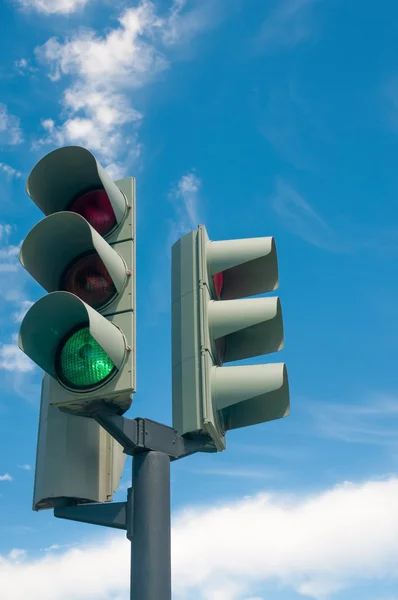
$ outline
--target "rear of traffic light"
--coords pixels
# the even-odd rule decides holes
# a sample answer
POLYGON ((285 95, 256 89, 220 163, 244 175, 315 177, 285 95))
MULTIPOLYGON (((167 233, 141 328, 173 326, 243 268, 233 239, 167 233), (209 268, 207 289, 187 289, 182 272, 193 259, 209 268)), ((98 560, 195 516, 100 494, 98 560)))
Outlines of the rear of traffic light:
POLYGON ((125 457, 120 446, 91 419, 84 418, 101 402, 105 402, 121 415, 131 406, 131 395, 135 390, 135 181, 132 177, 113 182, 91 153, 82 148, 73 146, 59 149, 45 156, 32 170, 27 183, 28 194, 46 216, 28 234, 21 247, 20 257, 22 265, 48 293, 29 309, 21 325, 18 345, 44 372, 35 482, 35 507, 40 508, 55 504, 61 497, 78 498, 78 502, 110 500, 123 467, 125 457), (73 482, 61 474, 73 471, 77 474, 73 482))
POLYGON ((255 365, 221 366, 226 363, 279 351, 283 346, 283 324, 279 298, 244 298, 275 290, 278 286, 278 271, 275 244, 272 237, 211 242, 204 227, 200 226, 198 230, 188 234, 176 242, 172 250, 172 340, 173 426, 183 435, 201 432, 209 434, 218 450, 225 450, 225 431, 288 416, 290 407, 287 373, 284 363, 255 365))

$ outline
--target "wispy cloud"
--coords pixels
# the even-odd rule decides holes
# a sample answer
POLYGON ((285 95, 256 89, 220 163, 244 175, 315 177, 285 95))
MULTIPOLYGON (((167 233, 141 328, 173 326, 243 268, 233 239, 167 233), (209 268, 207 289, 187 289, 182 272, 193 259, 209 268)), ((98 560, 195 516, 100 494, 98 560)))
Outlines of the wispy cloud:
MULTIPOLYGON (((17 245, 9 243, 9 239, 12 233, 12 227, 8 224, 0 224, 0 277, 3 283, 0 287, 0 297, 6 301, 16 305, 16 309, 12 313, 12 318, 14 322, 21 322, 26 312, 33 303, 25 298, 25 280, 22 276, 22 271, 19 259, 19 255, 21 243, 17 245), (6 280, 7 285, 4 285, 6 280)), ((9 309, 7 309, 7 315, 9 315, 9 309)))
POLYGON ((32 67, 29 60, 23 57, 14 62, 14 65, 19 74, 24 75, 28 74, 29 73, 34 73, 38 71, 37 67, 32 67))
POLYGON ((199 194, 201 185, 201 180, 192 172, 182 176, 173 190, 169 194, 169 198, 172 204, 174 210, 174 214, 173 218, 170 222, 169 244, 174 243, 178 238, 192 230, 196 229, 201 222, 202 217, 199 206, 200 202, 199 194))
POLYGON ((200 193, 201 183, 200 179, 192 170, 181 177, 168 194, 168 198, 173 212, 167 222, 167 231, 163 246, 158 254, 158 263, 155 268, 159 274, 157 277, 153 277, 151 284, 151 294, 153 298, 152 310, 152 314, 162 313, 169 310, 168 295, 165 291, 169 289, 170 281, 169 275, 170 271, 171 249, 172 245, 183 235, 197 228, 199 224, 203 223, 203 210, 200 209, 201 198, 200 193))
POLYGON ((12 227, 8 224, 0 224, 0 272, 11 272, 17 271, 20 267, 19 258, 20 244, 16 245, 9 244, 9 238, 12 232, 12 227))
POLYGON ((33 10, 42 14, 47 15, 61 14, 62 15, 68 15, 85 7, 91 0, 15 0, 22 8, 33 10))
POLYGON ((27 464, 18 464, 17 467, 23 470, 30 471, 31 469, 31 465, 27 464))
POLYGON ((287 75, 283 82, 279 82, 267 87, 266 94, 263 98, 261 91, 257 90, 257 100, 260 112, 259 127, 260 132, 270 144, 279 157, 299 170, 318 170, 319 156, 318 147, 323 146, 330 141, 331 136, 319 114, 319 107, 312 106, 300 89, 299 83, 287 75))
POLYGON ((398 447, 398 398, 379 393, 374 393, 365 401, 361 403, 320 403, 307 403, 307 409, 315 425, 317 433, 328 438, 350 443, 377 445, 398 447))
POLYGON ((16 322, 22 322, 23 319, 26 313, 33 304, 33 302, 28 300, 17 300, 18 307, 17 311, 13 313, 13 320, 16 322))
MULTIPOLYGON (((173 593, 177 600, 194 597, 202 600, 256 598, 255 593, 262 585, 273 586, 317 600, 331 599, 337 594, 345 590, 355 596, 356 585, 370 585, 384 577, 394 584, 397 580, 396 557, 398 550, 398 478, 358 483, 347 482, 317 494, 307 496, 260 494, 242 500, 186 508, 173 516, 172 531, 173 593)), ((0 562, 0 578, 8 600, 18 600, 27 595, 44 600, 81 600, 100 596, 105 600, 126 596, 129 584, 129 545, 123 533, 96 538, 92 543, 54 552, 46 552, 43 557, 24 555, 4 556, 0 562)))
POLYGON ((53 544, 48 547, 42 549, 40 550, 47 553, 63 550, 76 546, 78 544, 53 544))
POLYGON ((335 232, 328 224, 315 210, 299 193, 299 192, 281 178, 277 178, 275 184, 274 191, 270 199, 272 208, 278 216, 286 229, 313 245, 325 249, 336 252, 340 252, 346 250, 340 246, 342 241, 339 239, 335 232))
POLYGON ((0 143, 12 145, 16 145, 22 142, 23 138, 19 118, 9 113, 6 105, 0 102, 0 143))
POLYGON ((24 373, 31 372, 36 368, 34 364, 19 348, 17 342, 18 337, 15 333, 12 337, 12 343, 0 343, 0 369, 3 369, 7 371, 24 373))
POLYGON ((338 226, 333 226, 322 216, 314 208, 297 190, 280 177, 275 180, 274 190, 269 199, 271 207, 279 218, 282 225, 293 234, 301 238, 306 242, 321 249, 336 253, 348 254, 362 250, 370 250, 380 253, 394 254, 398 252, 398 227, 394 227, 384 230, 378 230, 366 228, 357 224, 348 223, 341 218, 337 218, 338 226))
POLYGON ((219 477, 247 479, 269 479, 274 477, 275 473, 269 469, 256 469, 244 467, 229 466, 231 467, 215 467, 191 469, 189 471, 204 475, 213 475, 219 477))
POLYGON ((279 0, 275 3, 275 7, 265 19, 263 22, 259 33, 253 41, 253 48, 260 52, 294 48, 300 44, 314 38, 318 31, 318 24, 313 11, 314 6, 320 0, 279 0))
POLYGON ((27 550, 25 549, 13 548, 8 555, 8 559, 13 562, 17 562, 26 557, 27 553, 27 550))
POLYGON ((0 481, 13 481, 13 477, 10 474, 6 473, 2 475, 0 475, 0 481))
POLYGON ((22 173, 16 169, 4 163, 0 162, 0 170, 7 175, 10 179, 14 178, 18 178, 22 177, 22 173))

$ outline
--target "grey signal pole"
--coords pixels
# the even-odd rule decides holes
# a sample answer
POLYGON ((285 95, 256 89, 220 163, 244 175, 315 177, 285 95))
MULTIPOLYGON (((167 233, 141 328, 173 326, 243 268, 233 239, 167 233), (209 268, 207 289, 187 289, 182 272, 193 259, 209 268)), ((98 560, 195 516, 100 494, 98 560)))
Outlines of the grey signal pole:
POLYGON ((150 451, 136 454, 133 459, 133 467, 132 498, 128 520, 132 525, 132 531, 127 530, 127 536, 131 542, 131 600, 171 600, 171 567, 170 508, 170 459, 167 454, 155 451, 150 451))
POLYGON ((113 414, 108 407, 101 405, 90 415, 122 445, 126 454, 133 457, 133 470, 132 487, 128 489, 127 502, 97 503, 76 506, 72 505, 72 499, 66 499, 66 504, 53 509, 56 517, 126 530, 127 536, 131 543, 131 575, 130 600, 171 600, 171 566, 170 489, 170 462, 201 451, 217 452, 211 439, 208 435, 197 435, 188 439, 181 436, 171 427, 146 419, 138 418, 133 420, 113 414))

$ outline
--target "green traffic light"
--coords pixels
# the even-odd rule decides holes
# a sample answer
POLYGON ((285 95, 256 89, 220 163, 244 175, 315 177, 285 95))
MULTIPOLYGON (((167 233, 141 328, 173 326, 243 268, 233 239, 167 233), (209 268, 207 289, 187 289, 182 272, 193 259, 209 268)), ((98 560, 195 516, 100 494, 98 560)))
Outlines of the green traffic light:
POLYGON ((59 367, 60 375, 67 385, 76 388, 85 388, 95 386, 106 380, 115 369, 115 365, 107 354, 90 333, 89 328, 84 327, 71 335, 64 344, 59 355, 59 367))

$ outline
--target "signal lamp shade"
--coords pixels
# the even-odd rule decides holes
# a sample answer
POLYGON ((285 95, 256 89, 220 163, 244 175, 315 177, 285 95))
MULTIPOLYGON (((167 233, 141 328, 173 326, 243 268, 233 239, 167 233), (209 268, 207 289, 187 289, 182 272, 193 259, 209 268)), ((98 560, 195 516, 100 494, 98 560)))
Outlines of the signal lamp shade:
POLYGON ((58 356, 57 367, 58 374, 61 380, 69 387, 76 389, 85 389, 95 387, 106 382, 116 370, 115 365, 109 356, 93 337, 90 333, 89 327, 85 326, 74 332, 68 336, 61 346, 58 356))
POLYGON ((69 211, 79 214, 85 218, 88 222, 100 235, 105 236, 116 226, 117 222, 115 214, 108 196, 104 189, 96 189, 88 192, 74 199, 68 208, 69 211))
POLYGON ((96 253, 91 253, 86 255, 79 257, 67 267, 61 279, 60 289, 74 294, 93 308, 99 308, 106 304, 118 293, 111 277, 100 256, 96 253))

